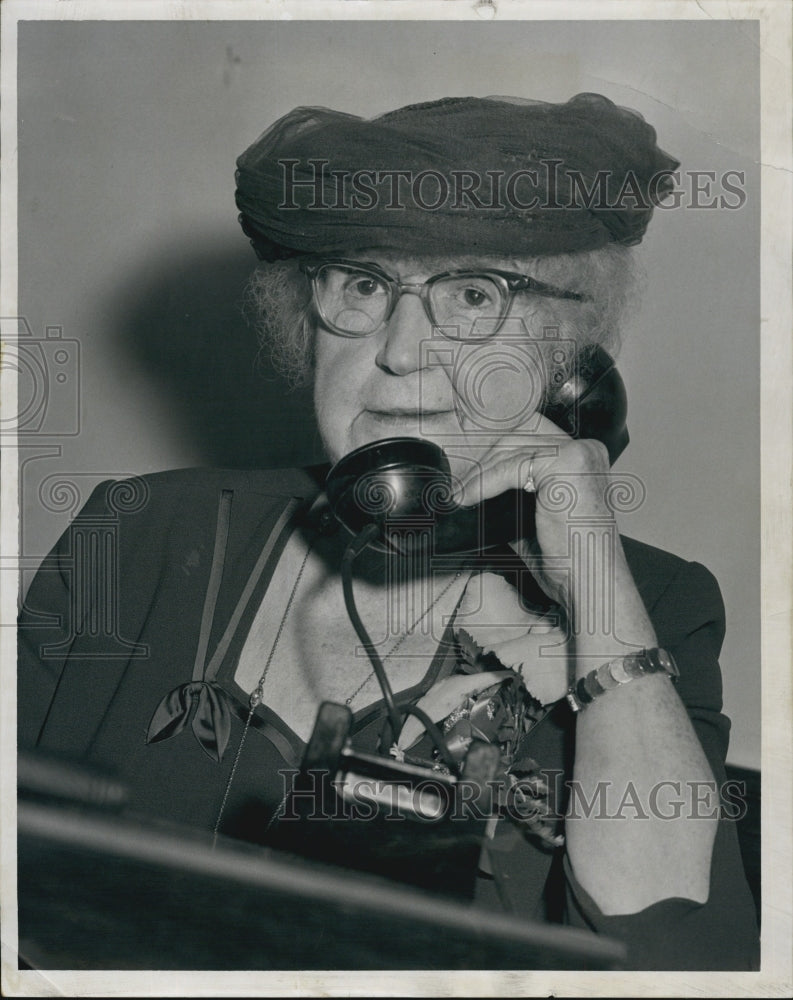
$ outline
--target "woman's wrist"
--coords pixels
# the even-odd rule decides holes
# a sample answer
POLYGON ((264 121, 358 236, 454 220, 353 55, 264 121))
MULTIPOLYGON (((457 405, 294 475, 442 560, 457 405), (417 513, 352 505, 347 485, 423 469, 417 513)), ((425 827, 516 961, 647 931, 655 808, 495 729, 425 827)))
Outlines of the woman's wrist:
POLYGON ((608 547, 593 545, 586 547, 595 554, 593 558, 579 560, 566 608, 574 652, 576 680, 606 661, 658 646, 656 633, 626 561, 618 535, 614 543, 608 547))
POLYGON ((679 674, 674 658, 665 650, 658 647, 650 647, 634 653, 613 658, 600 664, 578 679, 568 690, 567 701, 574 712, 580 712, 602 695, 640 678, 657 674, 662 674, 676 681, 679 674))

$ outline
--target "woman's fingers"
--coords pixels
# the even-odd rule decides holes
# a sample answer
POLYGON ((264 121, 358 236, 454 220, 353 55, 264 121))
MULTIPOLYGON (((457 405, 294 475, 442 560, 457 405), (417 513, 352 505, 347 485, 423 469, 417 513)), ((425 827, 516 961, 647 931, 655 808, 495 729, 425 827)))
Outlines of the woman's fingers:
POLYGON ((540 482, 547 466, 553 462, 555 456, 542 456, 538 448, 531 451, 511 451, 491 452, 484 456, 457 485, 455 500, 463 506, 473 506, 491 497, 499 495, 507 490, 523 488, 531 476, 535 484, 540 482))
POLYGON ((484 451, 459 477, 455 493, 455 500, 463 506, 472 506, 511 489, 524 489, 530 481, 536 492, 542 492, 543 485, 568 478, 577 491, 590 485, 587 478, 609 473, 608 456, 605 446, 595 440, 575 441, 569 437, 565 440, 556 435, 554 439, 544 436, 533 437, 523 442, 516 442, 514 437, 504 438, 484 451))
POLYGON ((458 472, 458 480, 455 484, 457 502, 465 506, 471 506, 507 490, 524 488, 531 477, 536 487, 556 463, 562 450, 570 442, 570 438, 557 433, 553 437, 549 435, 533 435, 522 440, 511 435, 500 439, 482 450, 474 457, 469 457, 462 470, 458 472))
POLYGON ((484 436, 467 443, 464 454, 450 454, 455 478, 455 500, 465 506, 471 506, 507 490, 523 488, 531 476, 536 481, 548 469, 563 447, 573 439, 547 418, 534 413, 531 431, 522 432, 519 428, 506 435, 497 437, 484 436))

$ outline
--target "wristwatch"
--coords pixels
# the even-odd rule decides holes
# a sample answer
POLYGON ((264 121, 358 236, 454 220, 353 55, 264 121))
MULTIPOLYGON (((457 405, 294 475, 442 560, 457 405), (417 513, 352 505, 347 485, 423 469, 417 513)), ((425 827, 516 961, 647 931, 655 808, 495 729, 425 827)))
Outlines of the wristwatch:
POLYGON ((664 649, 652 648, 610 660, 591 671, 572 685, 566 696, 569 705, 574 712, 579 712, 599 696, 606 692, 644 675, 659 673, 666 673, 672 681, 676 681, 679 671, 672 655, 664 649))

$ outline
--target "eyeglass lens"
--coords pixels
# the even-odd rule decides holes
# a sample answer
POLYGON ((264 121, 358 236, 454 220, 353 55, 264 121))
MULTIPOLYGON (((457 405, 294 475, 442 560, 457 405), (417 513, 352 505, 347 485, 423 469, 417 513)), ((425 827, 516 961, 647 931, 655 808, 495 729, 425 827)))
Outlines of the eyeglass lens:
MULTIPOLYGON (((320 267, 315 276, 314 287, 320 313, 331 326, 345 333, 364 336, 377 330, 388 317, 395 292, 386 279, 371 271, 338 264, 327 264, 320 267)), ((509 294, 489 275, 466 274, 445 276, 431 281, 425 286, 431 321, 448 336, 458 339, 480 339, 492 335, 499 326, 508 305, 509 294)))

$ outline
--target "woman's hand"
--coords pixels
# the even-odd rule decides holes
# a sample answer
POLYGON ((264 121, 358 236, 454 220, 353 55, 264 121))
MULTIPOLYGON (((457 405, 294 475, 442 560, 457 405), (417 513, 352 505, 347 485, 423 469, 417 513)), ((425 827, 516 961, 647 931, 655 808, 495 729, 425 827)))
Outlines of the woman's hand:
MULTIPOLYGON (((597 522, 598 526, 607 529, 614 524, 614 513, 608 501, 610 476, 608 452, 602 443, 594 439, 575 440, 546 418, 536 414, 536 433, 511 434, 485 442, 478 448, 469 448, 464 469, 459 473, 456 500, 464 506, 472 506, 511 489, 522 490, 531 476, 536 488, 536 538, 519 540, 512 546, 526 562, 549 597, 568 608, 571 600, 571 576, 569 562, 569 532, 570 514, 574 511, 575 521, 583 525, 597 522)), ((456 472, 462 463, 454 463, 456 472)))
MULTIPOLYGON (((576 720, 574 779, 586 802, 592 803, 605 788, 604 807, 566 817, 567 852, 575 877, 606 915, 635 913, 665 898, 680 897, 702 903, 708 898, 712 850, 717 816, 695 822, 686 811, 671 820, 649 807, 660 787, 713 784, 712 772, 680 698, 665 676, 655 675, 632 681, 595 699, 576 720), (617 814, 628 788, 645 807, 644 821, 606 822, 606 816, 617 814)), ((545 418, 538 419, 537 433, 515 434, 485 443, 476 456, 469 446, 457 496, 463 505, 472 505, 511 489, 522 489, 531 474, 537 490, 536 539, 522 539, 513 545, 547 594, 566 610, 574 675, 578 679, 605 661, 658 644, 655 631, 627 564, 609 501, 611 483, 607 450, 596 440, 572 440, 545 418)))

